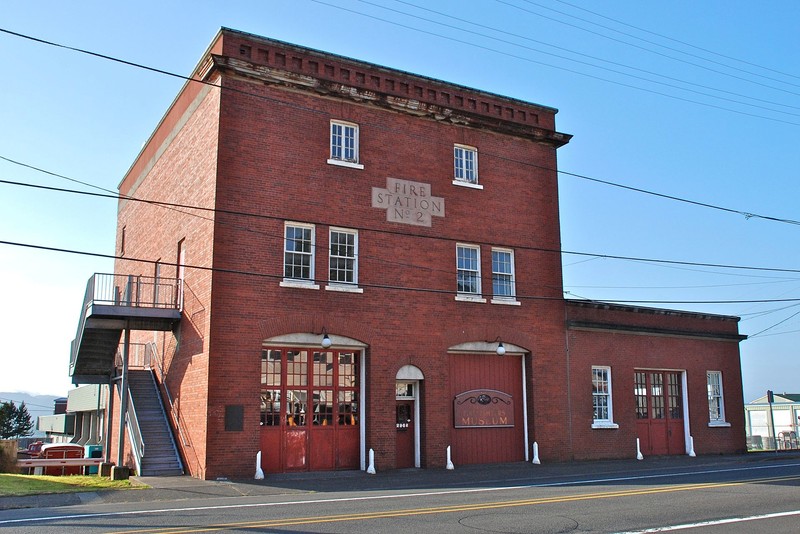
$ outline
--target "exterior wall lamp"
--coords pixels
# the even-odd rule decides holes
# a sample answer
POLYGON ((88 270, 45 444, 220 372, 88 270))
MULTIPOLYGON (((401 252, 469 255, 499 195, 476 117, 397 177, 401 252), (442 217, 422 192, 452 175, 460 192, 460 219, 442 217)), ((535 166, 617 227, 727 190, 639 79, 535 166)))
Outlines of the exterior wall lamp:
POLYGON ((324 327, 323 330, 323 336, 321 342, 321 346, 326 349, 330 348, 332 344, 332 341, 328 335, 324 327))
POLYGON ((496 355, 501 356, 505 355, 506 351, 502 341, 499 336, 498 336, 495 341, 497 341, 498 345, 496 349, 496 355))

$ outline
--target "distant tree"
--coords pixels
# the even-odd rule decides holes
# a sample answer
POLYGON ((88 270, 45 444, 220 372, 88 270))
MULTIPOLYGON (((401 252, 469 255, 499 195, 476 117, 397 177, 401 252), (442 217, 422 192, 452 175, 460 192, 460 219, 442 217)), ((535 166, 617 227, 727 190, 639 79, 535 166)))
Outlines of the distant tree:
POLYGON ((9 402, 4 402, 0 404, 0 439, 6 439, 31 435, 33 428, 33 423, 30 415, 24 402, 18 407, 11 401, 9 402))
POLYGON ((12 402, 2 402, 0 405, 0 439, 8 439, 13 436, 16 408, 12 402))
POLYGON ((33 432, 34 424, 25 404, 24 400, 19 407, 15 410, 14 433, 14 437, 22 437, 31 435, 33 432))

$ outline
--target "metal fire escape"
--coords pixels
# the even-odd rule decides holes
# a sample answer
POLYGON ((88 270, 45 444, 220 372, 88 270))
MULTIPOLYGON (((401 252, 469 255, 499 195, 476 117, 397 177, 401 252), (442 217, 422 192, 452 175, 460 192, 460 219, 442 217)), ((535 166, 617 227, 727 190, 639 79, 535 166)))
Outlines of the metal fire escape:
MULTIPOLYGON (((116 385, 121 405, 121 413, 126 414, 119 426, 119 442, 123 441, 126 427, 136 457, 137 467, 141 474, 143 457, 145 453, 144 442, 130 392, 128 371, 131 331, 137 330, 152 331, 170 331, 176 328, 181 318, 182 290, 181 280, 129 275, 94 274, 88 282, 76 336, 72 343, 69 373, 74 384, 106 384, 116 385), (116 358, 118 351, 122 354, 121 362, 117 365, 116 358), (124 341, 120 347, 120 339, 124 332, 124 341)), ((123 463, 122 448, 118 450, 117 465, 123 463)), ((106 413, 110 416, 113 412, 110 404, 106 413)), ((109 451, 107 443, 105 456, 108 461, 109 451)), ((110 395, 109 404, 115 396, 110 395)))

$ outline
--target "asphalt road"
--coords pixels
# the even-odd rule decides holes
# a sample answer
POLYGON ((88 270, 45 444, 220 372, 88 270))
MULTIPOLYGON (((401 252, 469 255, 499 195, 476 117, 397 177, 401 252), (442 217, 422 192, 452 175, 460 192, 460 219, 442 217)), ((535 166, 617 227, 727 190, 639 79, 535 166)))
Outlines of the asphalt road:
POLYGON ((572 464, 544 469, 529 464, 464 470, 457 475, 442 471, 402 471, 371 478, 361 472, 345 477, 282 479, 262 483, 186 481, 184 490, 157 489, 125 492, 121 495, 91 498, 73 506, 41 507, 0 511, 0 532, 63 532, 333 532, 337 533, 428 532, 454 533, 663 532, 678 530, 699 533, 800 533, 800 459, 793 457, 764 457, 756 461, 746 457, 716 461, 686 458, 649 464, 632 462, 572 464))

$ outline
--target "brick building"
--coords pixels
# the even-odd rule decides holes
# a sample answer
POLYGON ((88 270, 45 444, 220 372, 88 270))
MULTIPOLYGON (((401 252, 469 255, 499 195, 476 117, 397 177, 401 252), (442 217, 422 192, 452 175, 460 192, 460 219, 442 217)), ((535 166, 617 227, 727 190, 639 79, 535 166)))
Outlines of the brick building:
POLYGON ((120 184, 121 195, 165 204, 122 200, 119 205, 116 273, 105 301, 98 296, 100 278, 93 278, 83 330, 74 344, 71 366, 74 382, 116 382, 109 420, 108 456, 139 467, 136 430, 119 431, 120 409, 130 409, 126 391, 130 344, 149 346, 147 364, 165 408, 185 470, 197 477, 252 476, 258 451, 264 472, 366 468, 371 448, 377 469, 445 466, 448 445, 455 465, 529 460, 535 440, 542 461, 636 456, 637 437, 645 454, 679 454, 696 453, 727 453, 745 450, 737 318, 563 300, 556 153, 572 136, 556 131, 554 109, 232 30, 221 29, 120 184), (123 357, 114 364, 112 355, 124 330, 123 357))

